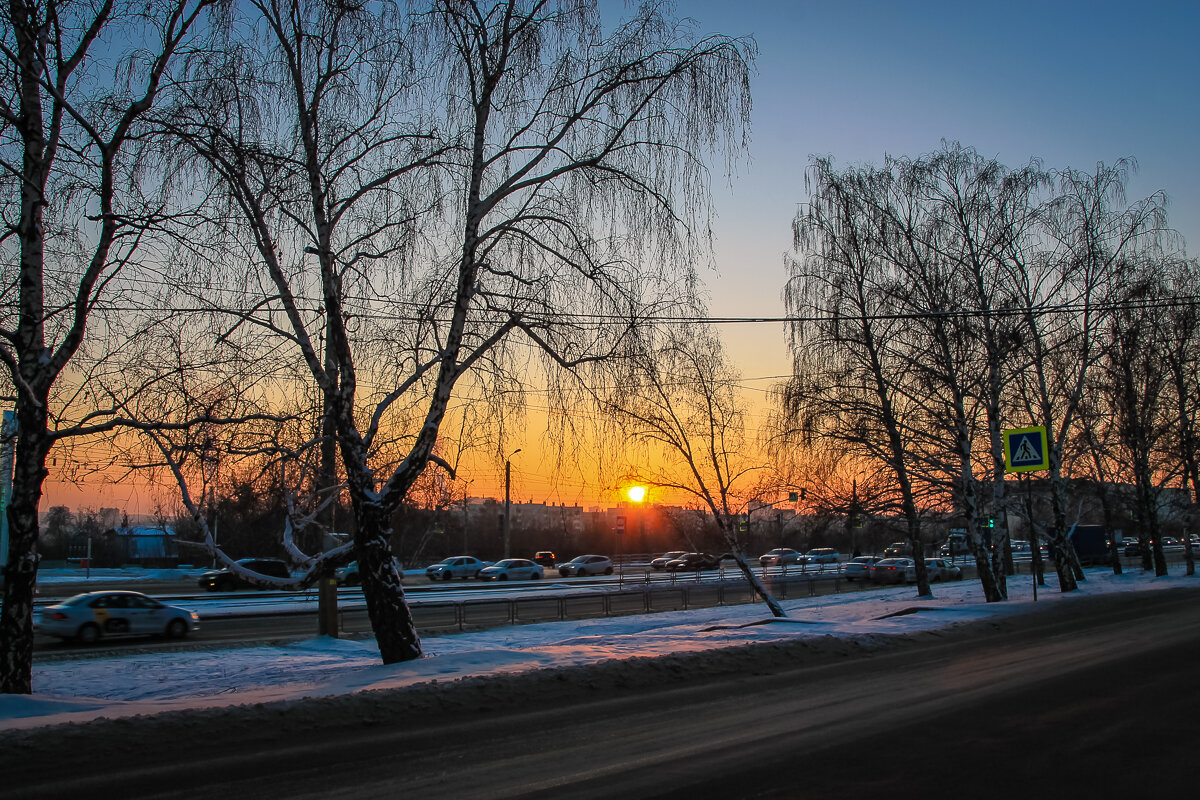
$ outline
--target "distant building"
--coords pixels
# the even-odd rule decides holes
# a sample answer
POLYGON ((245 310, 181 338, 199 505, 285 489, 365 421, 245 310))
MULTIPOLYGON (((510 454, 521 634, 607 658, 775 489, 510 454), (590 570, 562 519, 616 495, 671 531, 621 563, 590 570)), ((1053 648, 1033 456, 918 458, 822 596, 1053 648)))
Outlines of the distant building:
POLYGON ((167 528, 132 526, 126 527, 119 526, 105 531, 104 538, 108 556, 115 566, 129 564, 150 568, 174 568, 178 563, 179 559, 174 530, 167 528))

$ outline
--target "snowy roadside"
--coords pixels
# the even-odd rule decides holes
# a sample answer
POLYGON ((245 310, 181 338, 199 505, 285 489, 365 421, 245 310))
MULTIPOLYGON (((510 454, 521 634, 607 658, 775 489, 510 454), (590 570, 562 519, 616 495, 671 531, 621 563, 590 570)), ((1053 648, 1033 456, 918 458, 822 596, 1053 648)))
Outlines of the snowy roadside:
POLYGON ((25 729, 61 723, 337 695, 486 676, 498 676, 617 660, 688 653, 801 638, 871 648, 892 637, 907 637, 964 623, 1025 613, 1045 604, 1070 602, 1076 596, 1200 586, 1200 579, 1177 576, 1158 578, 1139 572, 1114 576, 1106 569, 1095 569, 1074 596, 1059 594, 1050 575, 1034 606, 1031 580, 1025 575, 1012 580, 1007 603, 983 604, 977 582, 935 585, 933 599, 917 599, 912 586, 784 601, 787 620, 773 620, 759 604, 578 621, 543 623, 424 639, 426 657, 413 662, 382 666, 373 640, 339 640, 317 637, 288 645, 146 653, 34 664, 34 696, 0 695, 0 730, 25 729))

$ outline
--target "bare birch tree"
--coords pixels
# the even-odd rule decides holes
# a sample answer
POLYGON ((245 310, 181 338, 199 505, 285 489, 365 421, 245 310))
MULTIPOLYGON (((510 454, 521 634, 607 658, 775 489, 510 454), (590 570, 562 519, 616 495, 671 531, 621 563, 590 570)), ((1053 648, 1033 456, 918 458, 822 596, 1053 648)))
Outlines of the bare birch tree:
POLYGON ((234 315, 238 330, 255 330, 302 362, 326 409, 322 440, 334 443, 356 520, 354 549, 382 659, 388 663, 419 657, 422 651, 388 546, 391 516, 430 463, 451 468, 434 450, 453 398, 482 403, 522 389, 530 364, 571 374, 595 368, 631 342, 648 307, 670 306, 691 293, 694 264, 707 248, 707 153, 733 158, 746 141, 750 44, 720 36, 699 38, 658 4, 647 4, 606 34, 594 1, 433 2, 427 11, 408 15, 382 3, 316 6, 285 0, 249 2, 256 38, 210 66, 207 80, 165 123, 203 160, 228 199, 232 274, 245 275, 248 300, 234 315))
MULTIPOLYGON (((1168 306, 1164 311, 1163 323, 1166 345, 1164 352, 1171 389, 1170 394, 1176 431, 1176 454, 1180 467, 1182 488, 1189 493, 1190 530, 1196 530, 1198 504, 1200 500, 1200 311, 1192 295, 1195 286, 1200 285, 1200 263, 1193 259, 1172 261, 1165 277, 1168 306)), ((1194 575, 1196 557, 1191 536, 1185 537, 1186 575, 1194 575)))
POLYGON ((1105 352, 1100 340, 1102 331, 1111 324, 1113 303, 1119 302, 1130 278, 1126 273, 1131 264, 1156 251, 1167 235, 1164 198, 1160 193, 1130 205, 1126 200, 1125 188, 1134 162, 1122 159, 1111 166, 1100 163, 1092 174, 1068 168, 1056 173, 1057 190, 1041 213, 1045 242, 1042 255, 1023 272, 1019 296, 1021 307, 1027 310, 1023 335, 1031 379, 1025 383, 1038 421, 1047 427, 1050 492, 1053 521, 1048 534, 1054 548, 1055 565, 1062 591, 1072 590, 1083 574, 1067 536, 1070 529, 1064 456, 1089 385, 1090 374, 1105 352))
MULTIPOLYGON (((990 572, 1000 597, 1007 597, 1006 574, 1011 566, 1005 485, 1005 464, 1002 432, 1011 412, 1005 398, 1018 367, 1012 362, 1017 352, 1019 319, 1008 312, 1015 305, 1016 287, 1030 255, 1031 233, 1038 210, 1038 191, 1046 179, 1036 161, 1014 170, 961 145, 944 143, 941 149, 920 161, 923 185, 915 190, 932 221, 929 227, 935 237, 927 243, 935 261, 944 261, 951 270, 950 289, 965 313, 954 318, 966 331, 967 341, 973 341, 972 400, 983 410, 984 435, 980 437, 988 463, 982 471, 983 485, 990 487, 989 509, 993 524, 989 529, 990 572)), ((964 480, 968 479, 967 443, 960 438, 957 448, 964 480)), ((982 516, 968 520, 968 532, 977 541, 982 516)))
MULTIPOLYGON (((1135 277, 1121 299, 1121 304, 1109 319, 1104 345, 1104 384, 1111 407, 1119 458, 1128 465, 1133 477, 1137 526, 1145 565, 1147 554, 1151 558, 1156 577, 1168 574, 1160 533, 1160 497, 1163 486, 1171 481, 1175 465, 1165 440, 1175 429, 1169 398, 1170 374, 1164 353, 1168 346, 1158 301, 1164 298, 1153 265, 1144 265, 1145 272, 1135 277)), ((1128 270, 1136 269, 1135 265, 1125 265, 1128 270)))
POLYGON ((747 562, 738 529, 739 516, 748 515, 770 481, 762 480, 767 471, 763 459, 755 459, 753 443, 749 439, 737 385, 738 376, 729 367, 720 342, 712 330, 700 324, 686 323, 663 333, 661 342, 628 361, 629 367, 601 400, 601 410, 615 419, 626 437, 649 446, 647 462, 633 467, 631 479, 690 497, 711 513, 721 536, 748 583, 777 618, 787 615, 747 562))
POLYGON ((91 317, 114 290, 120 269, 139 259, 160 225, 163 205, 154 185, 143 185, 145 167, 134 157, 146 114, 158 101, 161 88, 203 24, 213 0, 173 0, 77 2, 70 0, 16 0, 5 5, 0 33, 0 67, 5 71, 0 106, 0 179, 7 190, 1 239, 5 257, 3 321, 0 325, 0 357, 16 402, 17 431, 12 499, 8 509, 11 537, 4 577, 4 598, 0 626, 0 692, 31 692, 32 605, 38 558, 38 507, 51 448, 65 437, 110 429, 118 425, 119 409, 92 405, 85 418, 63 418, 60 386, 85 344, 91 317))
POLYGON ((924 559, 917 485, 912 474, 916 420, 921 414, 920 402, 909 393, 908 366, 903 356, 906 308, 900 305, 902 276, 884 246, 890 223, 882 201, 895 189, 890 171, 871 168, 836 170, 828 159, 815 159, 810 169, 812 200, 802 208, 794 223, 796 257, 789 262, 791 274, 784 294, 790 315, 798 319, 791 332, 795 374, 786 391, 785 403, 798 435, 806 439, 832 438, 864 460, 881 462, 895 476, 895 505, 903 516, 916 565, 918 595, 931 595, 924 559))

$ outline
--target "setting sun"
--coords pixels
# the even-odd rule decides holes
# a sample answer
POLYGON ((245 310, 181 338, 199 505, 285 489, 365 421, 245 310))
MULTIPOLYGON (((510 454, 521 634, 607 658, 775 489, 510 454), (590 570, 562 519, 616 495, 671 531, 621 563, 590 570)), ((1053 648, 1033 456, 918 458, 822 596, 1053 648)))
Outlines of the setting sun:
POLYGON ((627 494, 630 500, 635 503, 639 503, 643 501, 645 497, 646 491, 645 487, 641 486, 632 486, 627 490, 627 494))

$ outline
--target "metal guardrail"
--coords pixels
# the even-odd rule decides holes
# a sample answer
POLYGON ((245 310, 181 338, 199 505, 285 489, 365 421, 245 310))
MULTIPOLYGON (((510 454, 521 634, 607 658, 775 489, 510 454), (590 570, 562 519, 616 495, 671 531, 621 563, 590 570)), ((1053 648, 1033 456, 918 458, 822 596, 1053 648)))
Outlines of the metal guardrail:
MULTIPOLYGON (((656 582, 556 597, 544 595, 525 597, 424 601, 411 607, 417 628, 425 632, 476 630, 499 626, 620 616, 744 604, 758 601, 754 591, 745 580, 710 580, 678 580, 672 584, 656 582)), ((765 580, 768 590, 779 600, 810 597, 871 588, 867 582, 848 582, 835 570, 818 573, 768 576, 765 580)))

